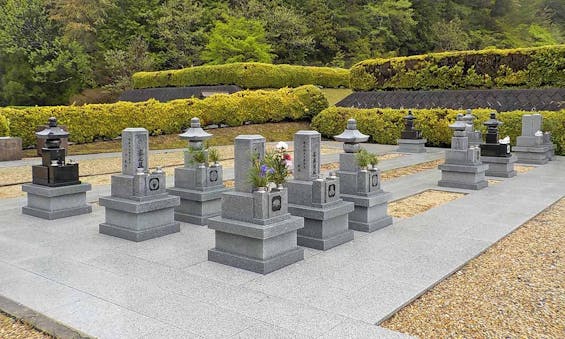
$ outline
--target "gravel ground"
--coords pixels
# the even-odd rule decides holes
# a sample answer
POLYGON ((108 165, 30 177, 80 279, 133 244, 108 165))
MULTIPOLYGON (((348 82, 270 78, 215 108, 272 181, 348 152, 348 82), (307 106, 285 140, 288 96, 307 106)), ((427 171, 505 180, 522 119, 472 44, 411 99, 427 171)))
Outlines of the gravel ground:
POLYGON ((0 312, 0 338, 7 339, 47 339, 54 338, 42 332, 41 332, 26 324, 7 316, 0 312))
POLYGON ((514 232, 494 245, 483 254, 467 263, 463 268, 439 284, 380 325, 387 328, 423 338, 565 338, 565 319, 563 313, 565 309, 565 198, 562 199, 522 226, 514 232))
POLYGON ((396 218, 409 218, 422 213, 430 209, 457 199, 465 195, 466 194, 436 190, 426 190, 426 191, 401 199, 388 203, 388 214, 396 218))

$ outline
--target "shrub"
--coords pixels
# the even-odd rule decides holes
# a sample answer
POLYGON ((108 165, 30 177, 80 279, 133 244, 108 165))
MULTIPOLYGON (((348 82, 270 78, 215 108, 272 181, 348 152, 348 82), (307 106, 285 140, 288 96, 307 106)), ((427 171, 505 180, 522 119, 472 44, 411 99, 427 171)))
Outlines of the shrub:
MULTIPOLYGON (((323 111, 312 120, 312 127, 325 136, 330 138, 341 133, 344 129, 348 118, 355 118, 360 131, 371 136, 370 141, 383 144, 395 144, 400 137, 400 133, 403 128, 403 118, 407 113, 406 109, 362 109, 338 107, 332 107, 323 111)), ((450 145, 452 133, 448 126, 454 121, 457 114, 466 112, 460 110, 444 109, 411 109, 416 117, 415 126, 422 131, 423 136, 427 139, 429 146, 446 146, 450 145)), ((544 116, 543 131, 551 131, 553 141, 557 146, 556 153, 565 155, 565 110, 559 111, 546 111, 538 112, 544 116)), ((497 113, 497 118, 504 123, 500 128, 500 137, 509 135, 515 145, 516 137, 521 134, 521 115, 533 113, 528 111, 513 111, 497 113)), ((486 128, 481 124, 488 119, 491 109, 477 109, 472 112, 478 117, 475 121, 475 128, 486 133, 486 128)))
POLYGON ((349 70, 340 68, 287 65, 277 65, 261 63, 231 63, 233 64, 199 66, 182 69, 152 72, 138 72, 133 75, 133 85, 135 89, 162 87, 174 87, 216 85, 236 85, 246 89, 271 88, 296 87, 309 84, 332 88, 349 87, 349 70))
POLYGON ((309 85, 293 89, 284 88, 277 91, 242 91, 230 95, 218 94, 202 100, 191 98, 162 103, 154 100, 138 103, 120 102, 113 104, 95 104, 80 106, 64 106, 9 108, 0 108, 0 116, 8 117, 12 136, 22 137, 24 146, 35 145, 35 127, 46 123, 49 117, 54 116, 58 118, 59 123, 68 127, 71 141, 78 143, 92 142, 95 138, 114 138, 120 135, 122 130, 128 127, 145 127, 152 135, 176 133, 189 126, 191 117, 199 117, 203 124, 218 124, 222 123, 233 126, 240 125, 248 121, 255 123, 277 122, 285 120, 300 120, 319 113, 323 109, 328 107, 327 102, 317 87, 309 85))
POLYGON ((508 49, 504 50, 493 49, 474 51, 447 52, 386 59, 371 59, 360 62, 351 68, 350 83, 351 88, 358 91, 403 89, 414 90, 488 88, 521 87, 533 88, 538 87, 565 87, 565 45, 555 45, 535 48, 508 49))
POLYGON ((0 137, 5 136, 10 136, 10 132, 9 123, 6 117, 1 114, 0 115, 0 137))

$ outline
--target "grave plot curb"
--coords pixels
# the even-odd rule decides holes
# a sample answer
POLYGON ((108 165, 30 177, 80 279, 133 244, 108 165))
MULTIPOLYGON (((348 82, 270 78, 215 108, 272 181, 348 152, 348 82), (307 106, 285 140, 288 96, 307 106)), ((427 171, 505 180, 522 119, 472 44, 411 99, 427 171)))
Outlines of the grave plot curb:
POLYGON ((46 316, 12 300, 0 295, 0 312, 4 313, 10 316, 30 325, 36 329, 57 338, 66 339, 94 339, 95 337, 90 336, 68 326, 62 324, 57 321, 46 316))

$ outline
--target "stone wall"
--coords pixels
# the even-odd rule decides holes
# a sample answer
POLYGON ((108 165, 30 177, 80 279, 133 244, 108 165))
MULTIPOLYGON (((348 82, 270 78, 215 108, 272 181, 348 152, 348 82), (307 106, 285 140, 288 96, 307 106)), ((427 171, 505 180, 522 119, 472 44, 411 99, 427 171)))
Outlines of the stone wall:
POLYGON ((224 85, 220 86, 205 86, 183 87, 175 87, 153 88, 128 90, 122 93, 119 98, 118 101, 141 102, 151 99, 155 99, 161 102, 165 102, 177 99, 187 99, 193 97, 201 99, 215 93, 224 93, 231 94, 235 92, 242 91, 240 87, 232 85, 224 85))
POLYGON ((336 104, 341 107, 370 108, 448 108, 455 109, 478 108, 491 108, 498 111, 527 110, 545 110, 556 111, 565 108, 565 88, 549 88, 545 89, 503 89, 481 90, 446 90, 424 91, 383 91, 355 92, 336 104))

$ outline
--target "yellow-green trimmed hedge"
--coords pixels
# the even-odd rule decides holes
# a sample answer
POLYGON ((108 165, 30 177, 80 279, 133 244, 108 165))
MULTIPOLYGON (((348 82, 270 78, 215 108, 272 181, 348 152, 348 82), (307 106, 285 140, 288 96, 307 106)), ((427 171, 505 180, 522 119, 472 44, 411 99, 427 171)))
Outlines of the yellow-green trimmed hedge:
POLYGON ((199 66, 182 69, 152 72, 138 72, 133 75, 133 87, 137 89, 163 87, 176 87, 214 85, 236 85, 248 89, 295 87, 309 84, 332 88, 349 87, 349 70, 340 68, 320 67, 288 65, 282 64, 278 65, 261 63, 231 63, 233 64, 199 66))
POLYGON ((176 133, 189 126, 191 117, 199 117, 203 125, 223 123, 232 126, 242 125, 246 121, 259 123, 306 119, 328 107, 328 102, 317 87, 310 85, 293 89, 285 88, 275 91, 242 91, 230 95, 220 94, 204 99, 182 99, 163 103, 153 100, 139 103, 123 102, 112 104, 96 104, 80 106, 62 106, 15 108, 0 108, 0 114, 6 116, 10 122, 11 135, 22 137, 24 147, 35 144, 35 127, 46 123, 49 117, 54 116, 58 118, 59 123, 68 127, 71 141, 78 143, 90 142, 99 137, 113 138, 120 135, 122 130, 128 127, 145 127, 152 135, 176 133))
POLYGON ((8 121, 6 117, 1 114, 0 115, 0 137, 5 136, 9 136, 10 134, 9 122, 8 121))
POLYGON ((360 62, 351 68, 350 85, 353 89, 359 91, 404 89, 409 90, 455 89, 522 87, 532 88, 543 87, 565 87, 565 44, 533 48, 507 49, 491 49, 475 51, 446 52, 385 59, 371 59, 360 62))
MULTIPOLYGON (((371 141, 383 144, 395 144, 400 137, 400 133, 403 128, 403 118, 407 113, 407 109, 362 109, 338 107, 330 107, 319 114, 312 120, 312 127, 325 136, 330 138, 341 133, 344 129, 348 118, 356 118, 359 131, 371 136, 371 141)), ((413 113, 417 118, 414 125, 422 131, 423 135, 428 141, 428 145, 435 146, 446 146, 450 145, 452 133, 448 126, 454 121, 457 113, 465 113, 461 110, 443 109, 412 109, 413 113)), ((546 111, 538 112, 544 116, 543 131, 551 131, 553 141, 557 146, 556 153, 565 155, 565 110, 559 111, 546 111)), ((497 118, 504 123, 500 128, 500 137, 510 135, 513 145, 521 132, 521 117, 525 114, 533 114, 529 111, 513 111, 497 113, 497 118)), ((475 120, 475 128, 486 132, 483 122, 488 120, 491 109, 474 109, 473 114, 479 117, 475 120)))

